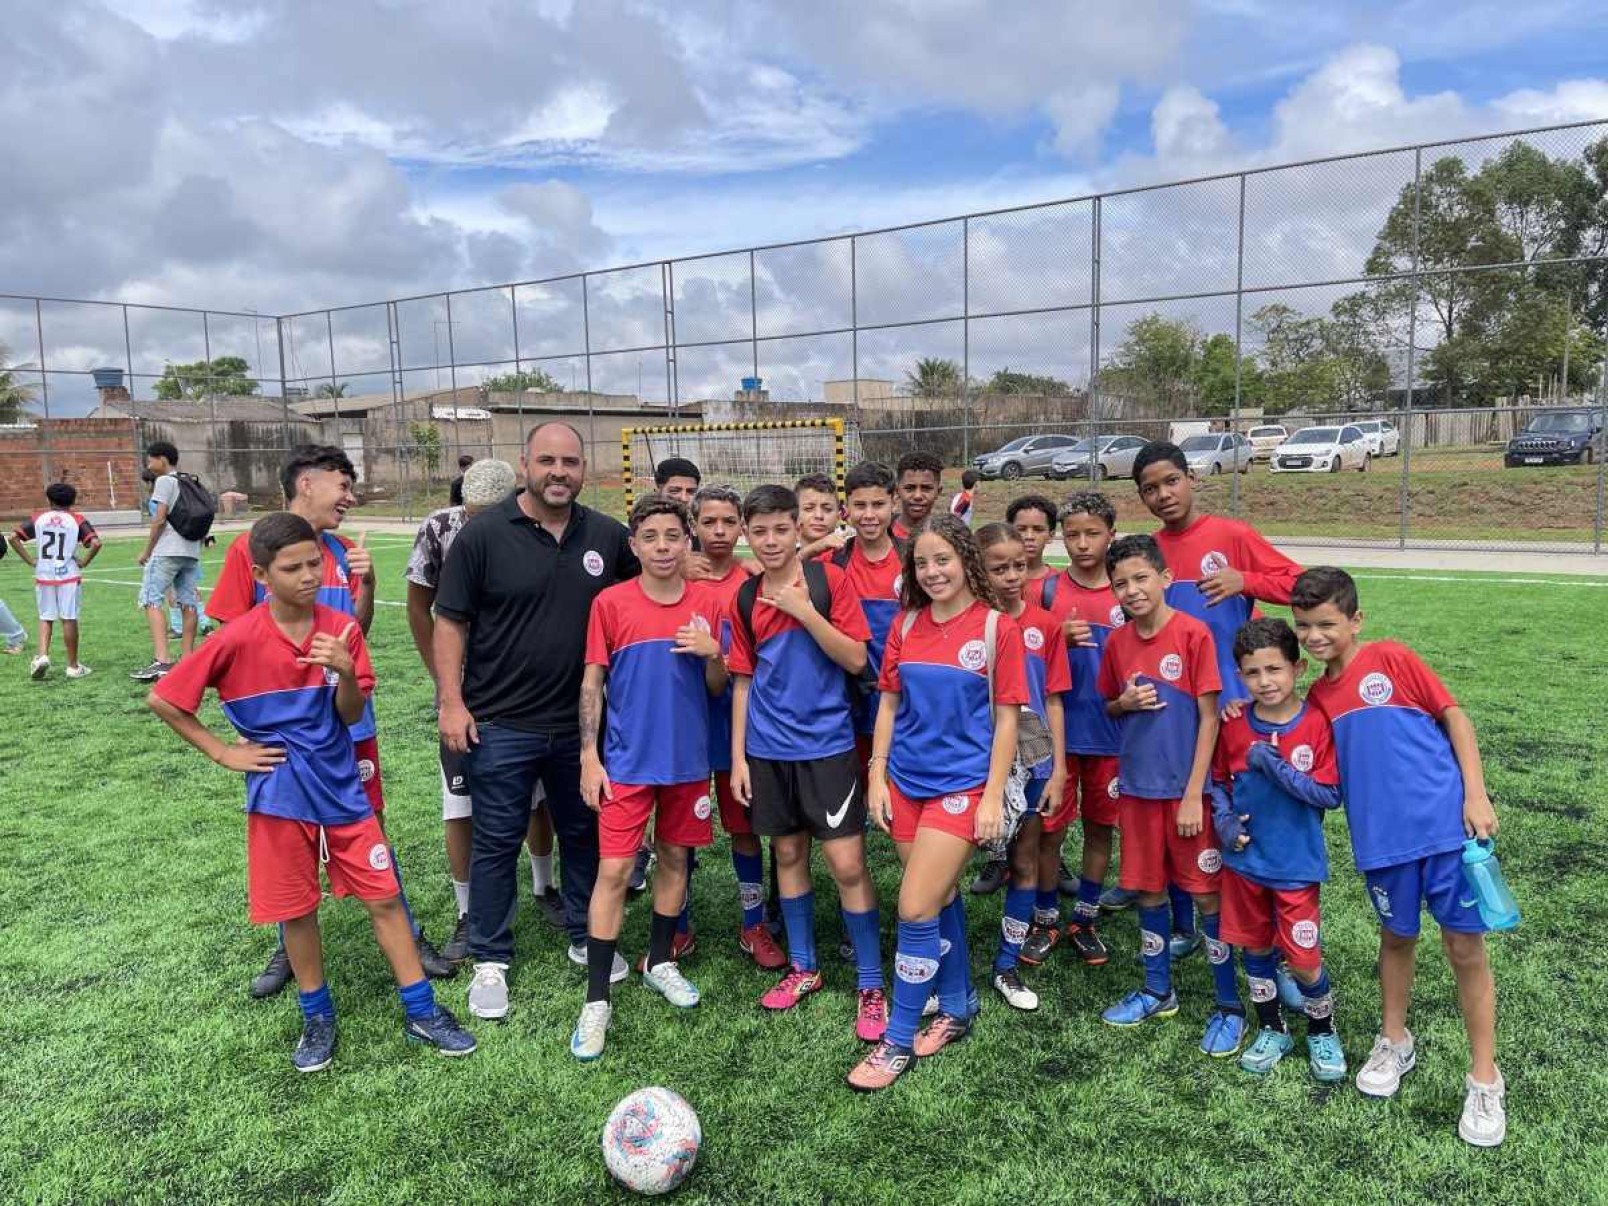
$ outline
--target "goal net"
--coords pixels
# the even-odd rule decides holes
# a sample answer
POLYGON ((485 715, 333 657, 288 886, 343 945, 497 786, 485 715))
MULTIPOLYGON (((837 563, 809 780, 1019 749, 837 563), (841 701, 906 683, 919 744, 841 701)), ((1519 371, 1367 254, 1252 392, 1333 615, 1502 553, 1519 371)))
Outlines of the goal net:
POLYGON ((654 488, 654 467, 668 457, 684 457, 699 467, 703 484, 727 484, 743 494, 757 485, 772 483, 792 486, 802 475, 824 473, 840 492, 846 467, 860 460, 858 429, 847 428, 841 418, 630 427, 621 430, 621 451, 626 510, 654 488))

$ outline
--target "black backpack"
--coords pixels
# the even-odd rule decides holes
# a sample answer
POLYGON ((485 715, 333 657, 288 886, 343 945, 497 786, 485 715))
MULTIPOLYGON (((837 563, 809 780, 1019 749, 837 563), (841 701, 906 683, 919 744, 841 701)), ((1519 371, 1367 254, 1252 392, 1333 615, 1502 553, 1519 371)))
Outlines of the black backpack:
POLYGON ((1053 611, 1053 603, 1057 593, 1059 579, 1062 571, 1055 571, 1046 577, 1041 592, 1041 608, 1046 611, 1053 611))
MULTIPOLYGON (((845 569, 849 563, 854 545, 854 536, 849 536, 843 546, 832 553, 831 560, 834 565, 841 569, 845 569)), ((906 547, 905 542, 890 534, 890 540, 893 550, 893 556, 902 560, 906 547)))
MULTIPOLYGON (((831 587, 823 566, 816 561, 803 561, 802 574, 813 608, 831 623, 831 587)), ((751 646, 758 649, 752 618, 763 575, 754 573, 740 586, 737 595, 737 611, 751 646)), ((878 678, 868 665, 856 675, 845 674, 852 702, 876 696, 878 689, 878 678)))
POLYGON ((208 536, 218 510, 218 501, 196 476, 188 473, 174 473, 179 489, 178 496, 168 511, 167 521, 182 538, 189 541, 202 541, 208 536))

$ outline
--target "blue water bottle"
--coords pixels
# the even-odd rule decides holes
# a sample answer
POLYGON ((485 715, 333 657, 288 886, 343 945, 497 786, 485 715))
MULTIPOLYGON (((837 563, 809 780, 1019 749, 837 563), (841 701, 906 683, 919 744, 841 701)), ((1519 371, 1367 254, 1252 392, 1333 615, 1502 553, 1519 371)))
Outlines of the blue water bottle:
POLYGON ((1475 899, 1471 903, 1476 904, 1485 924, 1494 932, 1514 929, 1520 922, 1519 908, 1506 882, 1494 853, 1494 840, 1473 838, 1465 841, 1462 852, 1463 872, 1468 889, 1475 899))

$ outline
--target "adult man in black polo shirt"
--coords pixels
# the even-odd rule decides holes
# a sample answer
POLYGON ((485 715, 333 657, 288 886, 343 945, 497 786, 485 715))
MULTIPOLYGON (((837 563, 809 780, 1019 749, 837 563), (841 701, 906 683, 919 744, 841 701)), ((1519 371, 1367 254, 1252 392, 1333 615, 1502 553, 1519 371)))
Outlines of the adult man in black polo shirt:
POLYGON ((560 849, 561 878, 572 959, 585 964, 586 915, 599 861, 596 818, 580 796, 579 696, 587 621, 592 599, 607 586, 641 572, 623 524, 575 502, 585 478, 584 442, 573 426, 554 421, 531 430, 521 460, 526 486, 503 503, 479 514, 460 531, 443 566, 435 602, 436 620, 432 649, 440 695, 439 727, 444 742, 466 758, 475 821, 470 872, 469 949, 476 966, 468 1006, 477 1018, 503 1018, 508 1010, 506 971, 513 953, 512 919, 517 898, 517 865, 536 782, 543 785, 560 849))

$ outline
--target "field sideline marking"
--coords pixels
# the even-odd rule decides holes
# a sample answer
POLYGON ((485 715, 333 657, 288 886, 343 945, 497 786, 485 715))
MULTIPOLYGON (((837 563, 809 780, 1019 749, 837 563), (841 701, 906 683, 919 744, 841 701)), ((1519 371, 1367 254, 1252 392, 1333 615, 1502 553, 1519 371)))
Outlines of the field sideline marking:
POLYGON ((1352 573, 1352 577, 1358 580, 1387 582, 1392 581, 1409 581, 1451 583, 1474 583, 1528 585, 1574 586, 1597 588, 1608 587, 1608 579, 1543 578, 1491 577, 1480 571, 1470 571, 1464 575, 1439 575, 1396 573, 1352 573))
MULTIPOLYGON (((140 581, 133 581, 84 575, 81 580, 85 582, 91 582, 101 584, 119 585, 127 587, 139 587, 144 584, 140 581)), ((402 601, 379 599, 373 601, 378 605, 398 607, 405 607, 406 603, 402 601)))

